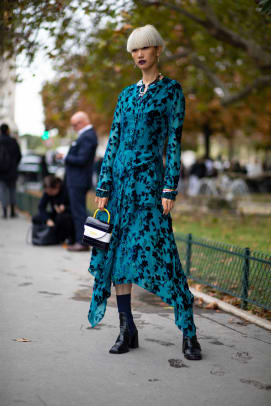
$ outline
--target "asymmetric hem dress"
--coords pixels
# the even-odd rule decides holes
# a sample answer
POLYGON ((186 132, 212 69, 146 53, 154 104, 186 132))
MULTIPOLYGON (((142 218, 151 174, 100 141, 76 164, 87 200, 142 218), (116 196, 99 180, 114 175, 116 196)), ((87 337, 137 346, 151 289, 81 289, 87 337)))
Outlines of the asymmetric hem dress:
MULTIPOLYGON (((185 108, 185 101, 181 86, 177 81, 164 77, 151 85, 142 97, 139 91, 143 85, 142 80, 124 89, 119 96, 95 195, 109 198, 106 208, 110 211, 113 230, 108 250, 104 251, 93 247, 90 262, 89 271, 95 278, 88 318, 92 326, 98 325, 105 313, 107 301, 111 294, 111 285, 129 283, 133 283, 157 295, 165 302, 174 307, 175 323, 188 338, 194 336, 196 331, 193 319, 193 296, 189 290, 179 257, 172 228, 172 220, 170 214, 164 216, 161 198, 175 199, 180 172, 180 147, 185 108), (165 166, 163 162, 163 153, 166 140, 167 144, 165 166), (173 192, 163 192, 163 189, 173 189, 173 192)), ((107 217, 105 211, 99 211, 97 218, 106 221, 107 217)))

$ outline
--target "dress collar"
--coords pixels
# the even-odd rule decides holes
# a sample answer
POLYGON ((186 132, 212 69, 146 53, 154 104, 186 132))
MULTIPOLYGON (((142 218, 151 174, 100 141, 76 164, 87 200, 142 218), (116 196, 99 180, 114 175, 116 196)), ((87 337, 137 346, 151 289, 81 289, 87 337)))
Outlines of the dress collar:
MULTIPOLYGON (((160 83, 165 77, 164 75, 161 80, 155 81, 155 82, 150 84, 149 87, 155 86, 155 85, 160 83)), ((136 84, 136 86, 143 86, 144 84, 142 79, 140 79, 136 84)))

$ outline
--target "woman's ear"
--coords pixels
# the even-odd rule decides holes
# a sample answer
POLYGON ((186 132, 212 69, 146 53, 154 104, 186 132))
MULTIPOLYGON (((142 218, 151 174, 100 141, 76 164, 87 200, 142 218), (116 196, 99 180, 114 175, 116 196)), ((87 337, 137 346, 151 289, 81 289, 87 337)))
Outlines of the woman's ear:
POLYGON ((160 46, 155 47, 157 48, 157 57, 159 57, 161 55, 162 51, 162 47, 160 46))

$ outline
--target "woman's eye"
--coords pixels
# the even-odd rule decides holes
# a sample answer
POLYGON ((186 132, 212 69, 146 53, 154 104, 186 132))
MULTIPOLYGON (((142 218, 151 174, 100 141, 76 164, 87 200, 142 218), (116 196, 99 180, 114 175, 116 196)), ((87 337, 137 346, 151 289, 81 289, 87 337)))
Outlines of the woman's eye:
POLYGON ((137 49, 133 49, 132 52, 133 53, 137 51, 137 49))
POLYGON ((150 47, 148 46, 144 47, 141 49, 148 49, 150 47))

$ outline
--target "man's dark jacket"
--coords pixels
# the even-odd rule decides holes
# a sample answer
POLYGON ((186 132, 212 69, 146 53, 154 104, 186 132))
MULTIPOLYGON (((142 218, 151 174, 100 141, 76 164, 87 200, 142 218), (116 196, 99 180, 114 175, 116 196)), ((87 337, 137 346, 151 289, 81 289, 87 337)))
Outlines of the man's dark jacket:
POLYGON ((0 181, 3 181, 8 184, 13 182, 17 180, 18 174, 18 165, 21 159, 21 153, 20 148, 16 140, 9 135, 7 134, 1 134, 0 137, 0 143, 3 143, 7 149, 8 152, 10 156, 11 162, 8 172, 6 172, 0 173, 0 181))
POLYGON ((97 139, 95 131, 93 128, 86 130, 79 136, 77 140, 73 142, 65 159, 66 173, 66 183, 67 187, 78 187, 87 189, 91 189, 92 183, 93 163, 97 146, 97 139))

